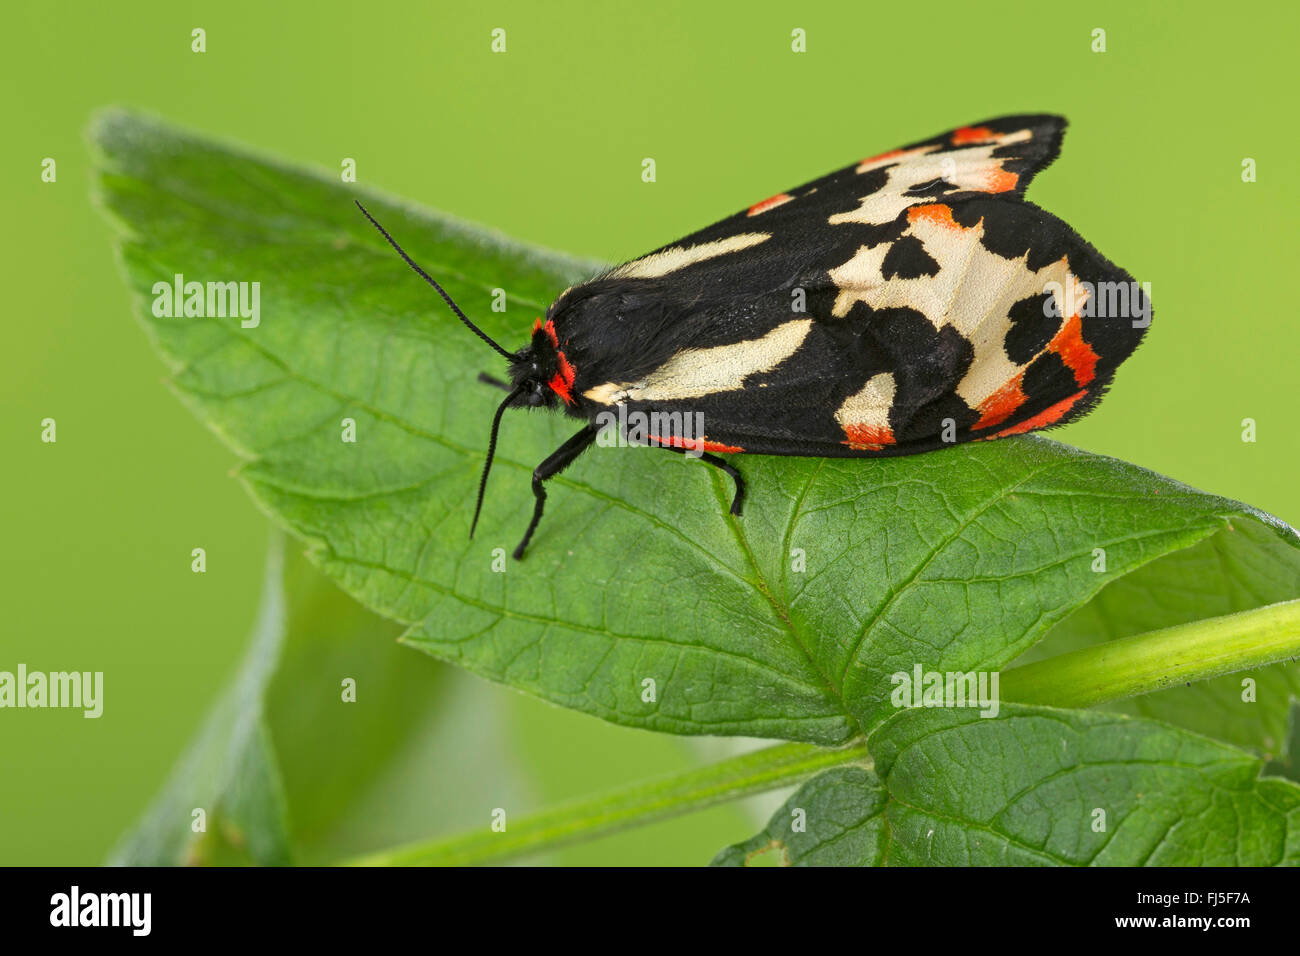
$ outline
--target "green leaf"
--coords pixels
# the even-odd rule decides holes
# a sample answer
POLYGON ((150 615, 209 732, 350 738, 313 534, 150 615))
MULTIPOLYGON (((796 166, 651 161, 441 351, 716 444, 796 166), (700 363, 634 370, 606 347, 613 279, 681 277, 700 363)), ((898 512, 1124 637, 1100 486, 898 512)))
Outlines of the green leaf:
MULTIPOLYGON (((135 865, 250 863, 274 865, 318 859, 330 842, 333 828, 365 794, 383 769, 439 709, 448 674, 436 667, 424 666, 393 642, 402 629, 364 610, 292 551, 286 556, 278 535, 268 558, 262 605, 244 662, 149 810, 113 853, 112 862, 135 865), (196 833, 194 810, 203 809, 205 827, 196 833), (354 700, 345 700, 344 680, 355 686, 354 700)), ((400 838, 410 831, 384 836, 400 838)))
MULTIPOLYGON (((263 606, 245 660, 148 811, 114 851, 112 863, 140 865, 327 864, 447 832, 488 827, 493 807, 509 807, 512 834, 519 835, 528 812, 542 801, 542 778, 564 779, 565 793, 581 792, 585 775, 602 782, 690 768, 696 763, 684 741, 635 733, 524 698, 414 653, 394 642, 402 628, 361 608, 277 535, 269 555, 263 606), (193 809, 205 810, 206 831, 192 831, 193 809), (343 701, 344 679, 355 681, 355 700, 343 701), (599 766, 581 766, 594 752, 605 755, 599 766)), ((588 848, 572 853, 621 853, 661 863, 689 861, 709 831, 747 832, 753 819, 732 806, 588 848)))
MULTIPOLYGON (((120 256, 150 336, 172 370, 175 390, 246 462, 239 473, 263 508, 308 543, 311 559, 367 607, 408 627, 403 641, 485 676, 617 723, 677 733, 740 734, 838 745, 892 715, 889 674, 901 669, 992 670, 1008 664, 1114 580, 1219 536, 1240 534, 1243 560, 1209 569, 1199 588, 1249 593, 1260 573, 1300 594, 1300 559, 1295 531, 1246 506, 1196 491, 1133 466, 1030 436, 883 461, 740 458, 750 491, 743 519, 726 516, 729 489, 711 468, 653 449, 596 449, 553 483, 548 512, 525 561, 495 574, 493 559, 514 547, 532 510, 528 473, 575 428, 557 417, 508 415, 477 539, 466 536, 490 415, 500 396, 474 379, 499 363, 389 250, 352 207, 353 189, 129 114, 109 113, 95 125, 102 201, 120 227, 120 256), (151 314, 151 288, 181 272, 194 281, 261 281, 261 324, 244 329, 237 318, 161 318, 151 314), (356 420, 357 442, 340 441, 343 418, 356 420), (1106 573, 1093 571, 1097 548, 1106 549, 1106 573)), ((548 301, 592 267, 367 194, 371 210, 487 331, 509 346, 521 343, 548 301), (491 291, 505 289, 507 312, 491 312, 491 291)))
POLYGON ((1242 750, 1148 720, 1090 712, 1011 706, 996 720, 953 709, 906 711, 881 727, 870 741, 876 767, 846 767, 824 772, 804 785, 754 838, 721 851, 714 865, 748 865, 775 860, 792 865, 1138 865, 1258 866, 1300 864, 1300 786, 1278 778, 1260 777, 1262 762, 1242 750))

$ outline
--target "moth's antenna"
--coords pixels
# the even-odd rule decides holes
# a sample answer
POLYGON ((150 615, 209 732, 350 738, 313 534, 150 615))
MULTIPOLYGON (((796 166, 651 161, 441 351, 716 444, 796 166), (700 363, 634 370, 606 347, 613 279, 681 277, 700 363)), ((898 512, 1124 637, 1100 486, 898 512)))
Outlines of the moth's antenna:
POLYGON ((499 425, 504 412, 513 400, 526 391, 522 386, 512 390, 498 407, 494 415, 491 427, 487 456, 482 474, 473 518, 469 536, 473 537, 483 502, 489 473, 493 461, 497 440, 499 425))
POLYGON ((445 290, 415 262, 411 258, 392 237, 374 218, 359 201, 355 201, 358 208, 411 268, 436 290, 454 313, 467 327, 505 358, 512 360, 517 357, 505 349, 474 324, 457 305, 445 290))

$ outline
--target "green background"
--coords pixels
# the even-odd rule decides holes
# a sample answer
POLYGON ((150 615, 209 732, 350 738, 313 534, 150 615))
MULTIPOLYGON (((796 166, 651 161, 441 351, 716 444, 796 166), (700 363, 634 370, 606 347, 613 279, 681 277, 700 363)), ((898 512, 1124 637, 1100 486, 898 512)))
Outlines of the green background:
MULTIPOLYGON (((709 5, 660 1, 648 4, 516 3, 234 3, 22 4, 12 9, 2 39, 7 147, 0 152, 7 217, 3 257, 9 305, 0 363, 0 447, 3 451, 1 668, 104 670, 106 714, 96 722, 75 711, 0 710, 0 863, 97 863, 145 806, 237 663, 255 613, 269 526, 228 473, 235 460, 159 383, 163 370, 131 316, 103 223, 88 200, 91 173, 84 135, 90 112, 109 103, 149 109, 173 121, 336 173, 343 156, 356 158, 360 181, 544 245, 611 261, 626 259, 771 194, 862 157, 959 125, 1012 111, 1059 111, 1071 120, 1062 157, 1029 192, 1153 290, 1155 324, 1098 412, 1053 436, 1300 521, 1292 368, 1300 337, 1292 302, 1300 136, 1289 114, 1300 16, 1294 4, 909 4, 759 2, 709 5), (191 548, 207 548, 208 573, 190 573, 191 548), (39 441, 42 418, 58 419, 58 444, 39 441), (507 29, 507 53, 489 52, 492 28, 507 29), (191 28, 207 29, 207 53, 191 53, 191 28), (807 53, 790 52, 792 28, 807 30, 807 53), (57 183, 40 182, 42 158, 57 160, 57 183), (1242 183, 1242 158, 1258 161, 1258 182, 1242 183), (642 158, 656 159, 658 182, 641 182, 642 158), (1240 440, 1245 417, 1257 421, 1258 442, 1240 440), (1091 52, 1093 29, 1106 29, 1106 53, 1091 52)), ((472 705, 453 712, 492 732, 493 749, 433 748, 443 788, 473 779, 487 802, 412 821, 413 834, 482 824, 493 805, 525 809, 721 755, 722 743, 661 738, 557 710, 498 687, 456 677, 472 705)), ((756 830, 756 808, 729 807, 559 854, 565 862, 700 863, 756 830)), ((411 668, 440 666, 411 650, 411 668)))

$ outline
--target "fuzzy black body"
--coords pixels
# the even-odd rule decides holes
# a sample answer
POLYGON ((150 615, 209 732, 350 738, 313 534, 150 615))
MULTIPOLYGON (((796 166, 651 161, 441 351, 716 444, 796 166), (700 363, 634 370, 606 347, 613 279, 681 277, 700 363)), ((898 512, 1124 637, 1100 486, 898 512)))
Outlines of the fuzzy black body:
MULTIPOLYGON (((908 454, 1062 424, 1091 409, 1149 324, 1150 306, 1142 290, 1061 220, 1022 198, 1032 176, 1057 157, 1065 124, 1060 117, 1037 115, 989 120, 873 158, 779 195, 562 293, 511 370, 516 385, 525 380, 543 402, 590 421, 620 406, 635 413, 702 413, 707 450, 792 455, 867 457, 908 454)), ((674 436, 660 436, 664 445, 681 445, 674 436)))

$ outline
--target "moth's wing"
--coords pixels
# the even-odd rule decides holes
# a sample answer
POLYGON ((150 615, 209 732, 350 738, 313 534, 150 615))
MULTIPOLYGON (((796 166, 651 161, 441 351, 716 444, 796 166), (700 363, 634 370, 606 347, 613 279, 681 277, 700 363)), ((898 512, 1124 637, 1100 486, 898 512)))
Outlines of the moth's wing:
POLYGON ((686 294, 707 297, 718 292, 718 275, 726 275, 727 287, 763 285, 773 259, 785 264, 800 261, 799 246, 813 267, 823 259, 827 245, 863 244, 892 238, 903 213, 913 206, 980 195, 1018 199, 1034 176, 1058 156, 1066 123, 1063 118, 1050 115, 1026 115, 987 120, 869 158, 770 198, 606 273, 606 278, 671 278, 686 294))
POLYGON ((857 456, 910 454, 964 441, 1001 437, 1061 424, 1081 415, 1097 402, 1121 362, 1136 348, 1151 318, 1146 292, 1059 219, 1029 203, 979 198, 913 207, 905 217, 908 226, 894 242, 862 247, 808 290, 809 315, 792 315, 783 297, 741 301, 741 312, 763 312, 768 334, 727 345, 684 351, 640 379, 624 398, 629 408, 658 413, 702 413, 703 434, 717 446, 754 452, 857 456), (926 267, 892 272, 887 264, 908 246, 908 257, 926 267))
POLYGON ((869 159, 755 206, 566 293, 551 311, 578 369, 578 392, 598 408, 620 403, 649 412, 703 413, 708 439, 721 447, 770 452, 849 455, 902 454, 1061 423, 1089 408, 1149 321, 1149 307, 1139 291, 1130 304, 1139 320, 1088 317, 1088 291, 1100 283, 1130 285, 1131 280, 1060 220, 1020 198, 1025 184, 1058 153, 1065 121, 1048 115, 990 120, 869 159))
POLYGON ((728 297, 737 289, 754 293, 785 284, 803 270, 814 276, 826 259, 839 251, 896 237, 903 212, 912 206, 982 194, 1018 198, 1035 175, 1053 161, 1059 153, 1066 121, 1060 116, 1034 114, 1003 117, 963 127, 858 162, 760 202, 568 290, 551 306, 552 315, 578 300, 607 291, 611 285, 630 280, 648 292, 671 288, 677 299, 689 302, 728 297))
POLYGON ((827 224, 890 225, 910 206, 937 201, 951 202, 975 194, 1021 197, 1031 180, 1058 156, 1066 124, 1064 117, 1043 114, 1007 116, 962 127, 931 138, 867 158, 798 187, 773 196, 614 271, 635 271, 668 251, 714 241, 750 231, 804 232, 815 222, 818 229, 827 224))

